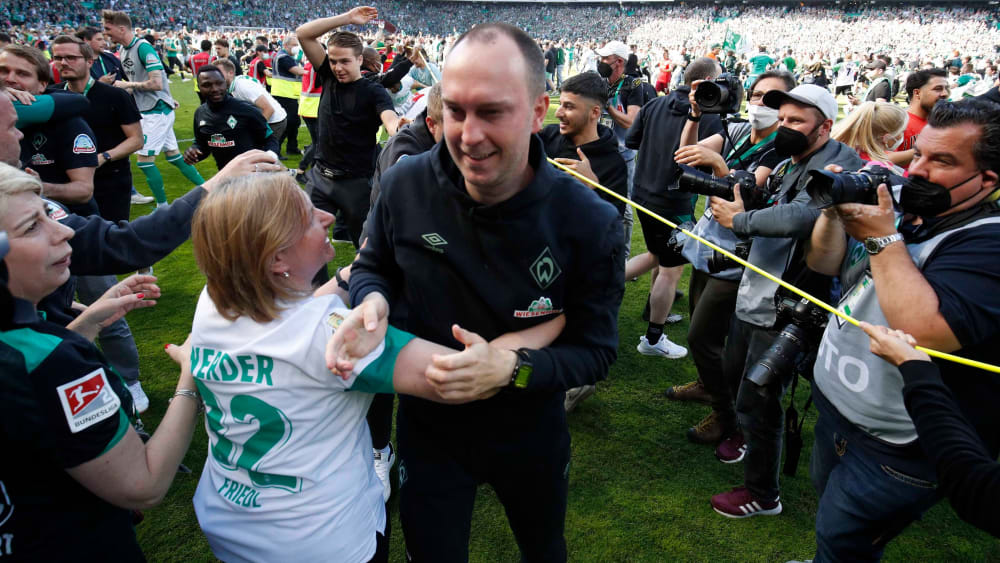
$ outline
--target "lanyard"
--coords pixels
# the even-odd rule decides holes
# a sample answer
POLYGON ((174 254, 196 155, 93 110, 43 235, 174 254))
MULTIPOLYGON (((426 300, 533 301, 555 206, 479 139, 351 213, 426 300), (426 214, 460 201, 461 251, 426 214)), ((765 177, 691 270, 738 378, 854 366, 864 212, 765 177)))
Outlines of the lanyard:
POLYGON ((108 74, 106 68, 104 61, 102 56, 98 55, 102 69, 102 76, 108 74))
MULTIPOLYGON (((82 94, 82 95, 86 96, 91 88, 95 81, 92 77, 88 77, 88 81, 82 94)), ((64 90, 69 90, 69 84, 68 82, 64 84, 64 90)))
MULTIPOLYGON (((740 153, 736 158, 741 162, 743 155, 752 155, 760 148, 775 138, 777 130, 755 144, 747 150, 740 153)), ((739 147, 744 145, 750 140, 751 133, 748 133, 747 136, 734 146, 726 158, 727 166, 730 166, 734 155, 737 151, 739 147)))

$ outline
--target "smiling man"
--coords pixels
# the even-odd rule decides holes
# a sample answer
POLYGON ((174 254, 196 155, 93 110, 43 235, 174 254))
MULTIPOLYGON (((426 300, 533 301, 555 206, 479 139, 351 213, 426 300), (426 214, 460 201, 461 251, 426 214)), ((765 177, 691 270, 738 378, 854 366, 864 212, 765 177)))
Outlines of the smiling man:
POLYGON ((615 209, 548 164, 538 132, 548 109, 542 52, 528 35, 511 25, 495 23, 479 25, 457 39, 443 72, 442 93, 445 144, 398 162, 381 177, 382 192, 369 219, 369 237, 352 272, 349 289, 357 306, 350 322, 376 317, 439 343, 466 350, 437 358, 425 375, 444 397, 483 399, 463 406, 440 405, 401 395, 397 423, 400 464, 400 514, 411 561, 467 561, 472 508, 478 485, 488 482, 497 493, 524 558, 530 561, 565 561, 567 552, 563 533, 567 498, 570 442, 563 405, 565 389, 596 383, 617 357, 617 314, 624 288, 623 226, 615 209), (501 350, 452 327, 457 324, 487 339, 540 324, 562 313, 567 326, 553 345, 540 349, 501 350))
POLYGON ((219 68, 211 64, 200 66, 197 76, 199 90, 205 101, 194 113, 195 142, 184 153, 184 161, 192 165, 212 154, 215 158, 218 168, 222 168, 235 157, 251 149, 270 150, 276 153, 278 149, 277 140, 260 111, 255 105, 234 98, 229 92, 225 77, 219 68))

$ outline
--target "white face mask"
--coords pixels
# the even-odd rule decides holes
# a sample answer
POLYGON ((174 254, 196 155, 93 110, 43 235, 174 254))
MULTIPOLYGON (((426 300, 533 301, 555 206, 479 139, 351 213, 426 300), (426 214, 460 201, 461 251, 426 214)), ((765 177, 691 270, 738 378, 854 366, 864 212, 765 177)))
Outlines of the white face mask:
POLYGON ((892 142, 891 147, 888 142, 891 141, 891 137, 887 138, 886 142, 889 152, 895 152, 902 144, 904 139, 904 135, 900 134, 899 138, 892 142))
POLYGON ((768 128, 775 124, 778 120, 778 110, 767 106, 762 106, 750 104, 747 109, 748 113, 748 119, 752 127, 757 130, 763 130, 768 128))

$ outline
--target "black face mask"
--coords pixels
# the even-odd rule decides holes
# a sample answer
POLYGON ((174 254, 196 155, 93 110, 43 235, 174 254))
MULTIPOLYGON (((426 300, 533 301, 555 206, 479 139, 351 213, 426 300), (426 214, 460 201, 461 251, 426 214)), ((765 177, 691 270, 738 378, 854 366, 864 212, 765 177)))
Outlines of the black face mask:
POLYGON ((820 127, 818 125, 808 136, 799 131, 783 126, 779 126, 774 141, 774 149, 776 154, 780 157, 785 158, 800 155, 806 151, 810 146, 812 142, 810 138, 815 131, 820 127))
POLYGON ((602 61, 597 63, 597 71, 603 78, 608 79, 612 75, 613 71, 612 66, 602 61))
POLYGON ((899 203, 904 212, 922 217, 934 217, 976 196, 978 192, 952 205, 950 191, 955 189, 965 184, 981 173, 977 173, 949 188, 919 177, 908 177, 900 192, 899 203))

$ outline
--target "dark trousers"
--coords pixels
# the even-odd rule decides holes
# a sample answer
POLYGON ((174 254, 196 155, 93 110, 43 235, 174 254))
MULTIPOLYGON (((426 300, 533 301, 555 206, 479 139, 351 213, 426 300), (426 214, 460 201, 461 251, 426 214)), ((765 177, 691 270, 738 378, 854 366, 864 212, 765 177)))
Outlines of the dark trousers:
POLYGON ((698 270, 693 270, 689 287, 689 305, 691 316, 688 338, 688 344, 701 381, 707 391, 712 397, 712 407, 721 417, 728 432, 735 430, 736 418, 734 400, 738 379, 726 377, 723 359, 726 347, 726 340, 735 308, 739 282, 718 279, 698 270))
POLYGON ((322 173, 321 166, 316 165, 307 172, 307 187, 312 203, 318 208, 334 214, 339 208, 347 225, 349 234, 354 245, 358 248, 361 231, 370 207, 370 197, 371 189, 370 178, 364 177, 347 177, 329 178, 322 173))
POLYGON ((129 221, 130 215, 132 180, 131 174, 126 169, 125 173, 115 175, 107 177, 95 177, 94 181, 95 185, 94 198, 98 207, 101 217, 114 222, 129 221))
POLYGON ((282 136, 278 139, 279 153, 282 144, 287 138, 286 152, 296 152, 299 150, 298 145, 298 132, 300 125, 300 118, 298 114, 298 98, 285 98, 276 96, 275 98, 279 104, 287 113, 287 126, 282 136))
POLYGON ((747 451, 743 462, 745 485, 750 492, 759 498, 769 501, 779 496, 778 476, 783 440, 784 411, 782 407, 782 399, 796 373, 782 374, 768 385, 761 387, 745 378, 746 372, 772 344, 777 336, 777 331, 762 328, 734 318, 727 344, 727 373, 741 374, 736 400, 736 410, 747 446, 747 451))
POLYGON ((478 486, 484 483, 491 484, 503 506, 524 561, 562 562, 567 558, 564 530, 567 501, 570 440, 565 424, 560 430, 543 430, 536 434, 511 436, 502 444, 475 438, 444 444, 435 436, 419 435, 427 429, 411 429, 401 403, 397 430, 400 458, 400 515, 408 554, 413 562, 466 562, 469 558, 468 548, 473 506, 478 486))
POLYGON ((385 448, 388 444, 391 437, 392 423, 392 418, 395 395, 379 393, 374 395, 374 398, 370 406, 366 417, 369 426, 373 447, 380 450, 385 448))
POLYGON ((308 170, 309 166, 313 163, 317 140, 318 138, 318 119, 310 117, 302 117, 302 119, 306 125, 310 135, 310 145, 305 149, 303 157, 300 162, 299 166, 299 170, 308 170))

